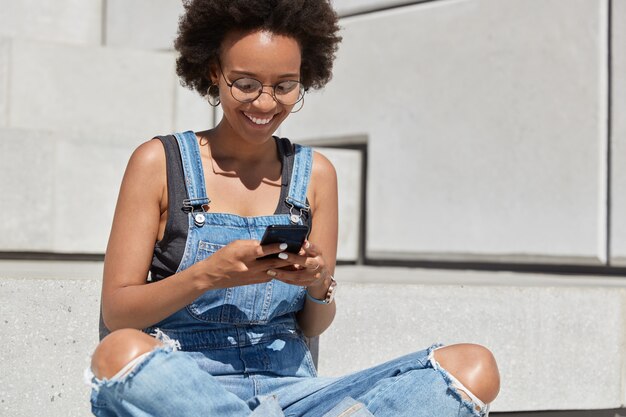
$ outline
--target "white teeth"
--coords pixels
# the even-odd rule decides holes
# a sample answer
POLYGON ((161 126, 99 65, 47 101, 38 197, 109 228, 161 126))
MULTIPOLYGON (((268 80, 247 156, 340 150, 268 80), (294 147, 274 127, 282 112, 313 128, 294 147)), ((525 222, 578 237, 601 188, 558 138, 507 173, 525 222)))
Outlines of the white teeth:
POLYGON ((252 122, 258 125, 264 125, 269 123, 272 119, 273 118, 263 119, 257 118, 246 113, 244 113, 252 122))

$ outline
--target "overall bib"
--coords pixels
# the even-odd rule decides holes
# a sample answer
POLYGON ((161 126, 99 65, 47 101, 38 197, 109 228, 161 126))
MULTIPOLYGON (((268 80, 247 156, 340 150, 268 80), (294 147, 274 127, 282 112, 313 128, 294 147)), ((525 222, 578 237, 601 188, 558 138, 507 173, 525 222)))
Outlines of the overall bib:
MULTIPOLYGON (((295 313, 303 307, 306 288, 288 284, 275 280, 263 283, 208 291, 186 307, 144 331, 151 333, 158 329, 170 338, 179 341, 182 350, 201 353, 204 357, 201 361, 203 368, 233 388, 241 398, 247 399, 255 395, 253 388, 253 375, 311 377, 317 374, 305 340, 297 327, 295 313)), ((305 199, 311 172, 312 160, 311 148, 295 145, 295 153, 289 189, 286 201, 292 209, 290 214, 276 214, 267 216, 247 217, 223 213, 212 213, 203 209, 211 202, 207 196, 199 148, 195 134, 190 131, 175 135, 181 152, 181 157, 188 197, 183 203, 188 209, 188 233, 183 257, 177 273, 203 260, 234 240, 261 239, 268 225, 303 224, 303 216, 309 209, 305 199)))

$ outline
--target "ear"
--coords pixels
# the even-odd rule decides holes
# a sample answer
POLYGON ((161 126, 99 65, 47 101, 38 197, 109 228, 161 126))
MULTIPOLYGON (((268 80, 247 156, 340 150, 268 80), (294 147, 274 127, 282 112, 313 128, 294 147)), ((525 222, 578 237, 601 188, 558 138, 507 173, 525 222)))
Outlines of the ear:
POLYGON ((207 72, 207 79, 213 84, 218 84, 220 77, 220 72, 219 66, 215 63, 211 63, 207 72))

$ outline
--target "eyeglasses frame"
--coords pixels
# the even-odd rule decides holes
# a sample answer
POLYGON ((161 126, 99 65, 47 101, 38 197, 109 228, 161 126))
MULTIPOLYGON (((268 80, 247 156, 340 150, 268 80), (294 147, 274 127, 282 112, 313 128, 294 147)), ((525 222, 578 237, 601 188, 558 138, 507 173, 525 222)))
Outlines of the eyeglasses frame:
POLYGON ((287 106, 293 106, 303 100, 305 95, 307 91, 301 81, 297 80, 285 80, 278 83, 274 85, 270 85, 264 84, 260 81, 252 77, 246 76, 235 79, 231 84, 226 78, 221 66, 221 62, 218 61, 219 70, 226 84, 229 88, 231 95, 235 100, 241 103, 249 103, 253 102, 259 98, 263 93, 269 94, 273 98, 275 102, 287 106), (249 79, 257 81, 261 86, 258 95, 253 99, 245 101, 240 100, 235 97, 232 90, 234 83, 241 79, 249 79), (297 82, 301 86, 300 89, 302 93, 300 97, 295 103, 289 104, 284 103, 277 98, 275 90, 276 86, 283 82, 287 81, 297 82), (263 87, 271 87, 271 94, 266 92, 263 87))

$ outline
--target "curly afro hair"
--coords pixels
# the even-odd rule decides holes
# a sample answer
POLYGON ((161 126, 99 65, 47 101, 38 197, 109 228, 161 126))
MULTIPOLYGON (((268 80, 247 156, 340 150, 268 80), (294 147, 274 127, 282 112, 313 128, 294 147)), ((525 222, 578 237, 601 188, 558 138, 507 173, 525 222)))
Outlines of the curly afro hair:
POLYGON ((338 19, 328 0, 185 0, 185 14, 180 18, 178 35, 174 44, 180 55, 177 59, 177 73, 181 79, 181 84, 197 91, 203 96, 207 96, 207 91, 211 83, 207 76, 209 66, 218 62, 221 44, 227 33, 233 30, 267 30, 273 33, 294 38, 299 43, 302 55, 301 72, 301 81, 306 89, 312 88, 320 89, 331 79, 333 61, 340 41, 338 19))

